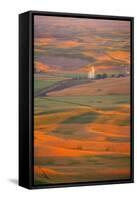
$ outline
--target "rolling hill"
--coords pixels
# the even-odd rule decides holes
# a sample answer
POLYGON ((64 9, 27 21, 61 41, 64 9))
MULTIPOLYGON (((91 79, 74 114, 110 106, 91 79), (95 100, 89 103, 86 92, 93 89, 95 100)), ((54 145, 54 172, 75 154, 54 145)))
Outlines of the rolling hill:
POLYGON ((70 88, 68 88, 58 91, 56 91, 48 93, 48 96, 66 96, 90 95, 103 95, 120 94, 129 94, 130 88, 129 89, 130 83, 129 85, 130 78, 128 77, 124 77, 120 78, 109 78, 100 80, 96 80, 93 82, 82 85, 77 85, 70 88))

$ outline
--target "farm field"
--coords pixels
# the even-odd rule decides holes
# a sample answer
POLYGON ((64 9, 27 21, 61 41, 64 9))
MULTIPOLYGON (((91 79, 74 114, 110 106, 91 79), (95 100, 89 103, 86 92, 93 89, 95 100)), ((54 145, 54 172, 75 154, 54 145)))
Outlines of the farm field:
POLYGON ((130 98, 131 48, 131 27, 131 23, 127 20, 79 18, 35 15, 34 18, 34 185, 38 185, 85 182, 101 181, 126 180, 131 178, 130 131, 130 98))
MULTIPOLYGON (((35 134, 34 132, 35 139, 34 143, 35 147, 35 184, 44 183, 58 183, 85 181, 112 180, 129 178, 130 174, 130 146, 129 142, 130 140, 129 127, 130 123, 129 114, 130 107, 129 106, 130 101, 128 91, 121 95, 117 94, 94 95, 84 96, 82 94, 74 95, 73 88, 72 86, 72 95, 66 96, 63 93, 66 94, 65 89, 62 91, 62 97, 57 94, 61 92, 59 91, 52 92, 52 94, 44 97, 39 97, 35 98, 35 134)), ((92 83, 90 90, 92 94, 92 84, 98 84, 99 87, 102 87, 102 81, 97 80, 92 83)), ((107 80, 108 84, 112 81, 111 79, 107 80)), ((123 84, 125 84, 125 79, 123 79, 123 84)))

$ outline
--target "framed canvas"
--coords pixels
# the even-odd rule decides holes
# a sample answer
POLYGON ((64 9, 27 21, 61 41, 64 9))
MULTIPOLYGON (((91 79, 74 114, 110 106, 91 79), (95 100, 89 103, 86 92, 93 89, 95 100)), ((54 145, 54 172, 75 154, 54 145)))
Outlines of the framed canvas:
POLYGON ((93 185, 102 184, 125 183, 130 183, 134 181, 134 150, 133 121, 134 117, 133 106, 133 96, 134 68, 133 64, 134 46, 133 27, 134 21, 133 17, 113 16, 48 12, 31 11, 19 14, 19 185, 30 189, 56 187, 93 185))

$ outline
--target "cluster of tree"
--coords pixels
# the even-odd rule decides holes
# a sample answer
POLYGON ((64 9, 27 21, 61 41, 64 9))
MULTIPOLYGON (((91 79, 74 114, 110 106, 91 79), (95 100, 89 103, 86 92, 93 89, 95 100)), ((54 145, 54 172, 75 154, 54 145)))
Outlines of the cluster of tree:
POLYGON ((75 77, 72 77, 73 80, 76 80, 87 79, 87 76, 79 76, 75 77))
POLYGON ((121 73, 117 74, 113 74, 109 75, 105 73, 101 74, 96 74, 96 79, 100 79, 111 78, 118 78, 127 76, 127 74, 123 74, 121 73))
POLYGON ((109 76, 105 73, 101 74, 96 74, 96 79, 104 79, 108 77, 109 76))
POLYGON ((114 78, 118 78, 127 76, 127 74, 120 73, 118 74, 111 74, 110 77, 114 78))

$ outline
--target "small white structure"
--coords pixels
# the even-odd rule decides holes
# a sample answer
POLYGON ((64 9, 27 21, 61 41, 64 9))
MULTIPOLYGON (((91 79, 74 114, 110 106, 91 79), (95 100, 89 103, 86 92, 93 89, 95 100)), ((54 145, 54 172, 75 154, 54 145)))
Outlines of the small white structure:
POLYGON ((40 73, 41 72, 40 69, 36 68, 36 73, 40 73))
POLYGON ((88 78, 91 79, 95 79, 95 69, 93 65, 92 67, 90 67, 88 74, 88 78))
POLYGON ((130 75, 130 73, 128 67, 126 67, 125 73, 126 75, 130 75))

